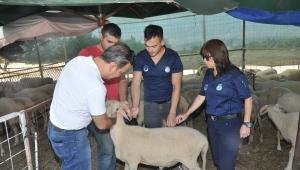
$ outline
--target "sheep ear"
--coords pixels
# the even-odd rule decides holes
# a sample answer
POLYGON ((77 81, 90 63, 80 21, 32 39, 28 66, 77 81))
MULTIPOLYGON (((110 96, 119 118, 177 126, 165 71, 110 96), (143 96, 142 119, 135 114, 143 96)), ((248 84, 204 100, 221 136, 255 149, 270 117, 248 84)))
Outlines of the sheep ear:
POLYGON ((117 110, 120 106, 119 107, 119 102, 114 100, 106 100, 106 113, 108 117, 111 117, 117 110))
POLYGON ((267 112, 265 111, 269 105, 264 105, 260 110, 260 112, 259 112, 261 116, 265 114, 267 112))

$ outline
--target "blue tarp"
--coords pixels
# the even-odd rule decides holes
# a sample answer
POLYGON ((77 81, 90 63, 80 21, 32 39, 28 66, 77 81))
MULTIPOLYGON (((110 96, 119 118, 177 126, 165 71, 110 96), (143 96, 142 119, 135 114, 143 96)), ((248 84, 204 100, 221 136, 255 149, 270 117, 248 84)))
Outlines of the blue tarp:
POLYGON ((300 10, 291 11, 283 12, 274 12, 274 13, 266 11, 260 10, 251 9, 247 8, 239 7, 232 10, 225 12, 235 18, 247 21, 266 24, 285 25, 291 25, 300 26, 300 10))

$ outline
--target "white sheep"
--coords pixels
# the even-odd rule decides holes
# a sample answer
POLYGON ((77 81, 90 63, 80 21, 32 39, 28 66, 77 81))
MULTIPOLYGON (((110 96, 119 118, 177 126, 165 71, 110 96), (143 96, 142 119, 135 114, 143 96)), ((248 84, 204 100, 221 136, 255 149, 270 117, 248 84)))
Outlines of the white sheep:
POLYGON ((267 81, 271 80, 280 81, 292 80, 291 78, 285 75, 277 74, 270 74, 272 75, 257 76, 256 76, 255 80, 258 81, 262 82, 263 81, 267 81))
POLYGON ((278 98, 277 103, 278 104, 282 105, 288 113, 293 112, 299 112, 300 110, 300 95, 292 92, 291 92, 284 94, 278 98))
POLYGON ((300 82, 298 81, 279 81, 269 80, 271 81, 260 82, 256 81, 255 84, 255 89, 258 90, 263 90, 268 89, 272 87, 282 87, 287 88, 293 92, 298 93, 296 94, 300 94, 300 82))
MULTIPOLYGON (((292 92, 288 93, 287 93, 278 98, 277 103, 278 104, 282 106, 287 113, 299 112, 300 110, 300 104, 299 106, 300 100, 300 95, 292 92)), ((278 130, 277 132, 277 137, 278 141, 277 146, 277 150, 281 150, 280 140, 282 139, 282 136, 278 130)))
MULTIPOLYGON (((11 98, 6 98, 2 97, 1 99, 0 97, 0 117, 6 115, 10 113, 17 112, 24 110, 24 105, 18 100, 11 98)), ((17 137, 18 131, 18 130, 16 126, 15 125, 15 118, 11 119, 9 119, 8 122, 12 129, 13 129, 15 137, 15 141, 14 146, 18 145, 20 142, 20 140, 18 136, 17 137)), ((0 150, 1 156, 3 156, 5 155, 5 151, 2 144, 0 139, 0 150)))
POLYGON ((53 84, 54 82, 52 78, 48 77, 44 77, 42 81, 42 78, 40 77, 23 77, 25 78, 21 78, 18 83, 17 81, 16 84, 14 86, 16 91, 20 91, 26 88, 34 88, 39 87, 44 85, 42 84, 44 81, 44 84, 53 84))
POLYGON ((296 81, 300 81, 300 70, 292 69, 288 69, 284 70, 281 74, 280 72, 280 75, 284 75, 290 78, 291 80, 296 81))
MULTIPOLYGON (((170 167, 180 162, 190 170, 201 170, 197 161, 198 156, 201 152, 203 163, 203 169, 205 169, 206 163, 206 156, 208 148, 209 147, 207 137, 198 131, 194 129, 187 127, 161 128, 155 128, 151 129, 137 126, 129 126, 124 123, 123 117, 129 119, 123 109, 127 107, 122 102, 114 101, 107 101, 106 105, 108 117, 111 117, 117 110, 117 121, 115 125, 110 128, 110 133, 115 146, 116 157, 125 163, 125 170, 136 170, 139 163, 161 167, 170 167)), ((124 109, 128 112, 129 112, 129 109, 124 109)))
POLYGON ((265 114, 266 113, 268 113, 268 117, 273 121, 277 128, 281 133, 283 137, 286 141, 290 142, 292 146, 290 151, 289 154, 289 160, 285 170, 292 170, 292 163, 294 155, 296 140, 297 131, 299 119, 299 112, 290 113, 286 114, 285 112, 279 104, 274 104, 276 105, 267 105, 263 106, 260 110, 260 114, 261 116, 265 114))
POLYGON ((258 97, 260 103, 260 107, 258 108, 261 108, 261 106, 270 104, 274 104, 276 103, 278 98, 283 95, 287 93, 292 92, 292 91, 287 88, 281 87, 272 87, 270 88, 258 91, 251 92, 258 97))
MULTIPOLYGON (((51 98, 49 94, 51 94, 51 91, 54 90, 54 86, 49 84, 50 85, 47 85, 35 88, 31 88, 23 89, 22 91, 15 93, 14 94, 11 87, 7 85, 3 87, 2 88, 4 96, 7 97, 13 98, 16 97, 26 97, 30 99, 35 102, 41 100, 45 100, 51 98)), ((53 92, 52 93, 53 95, 53 92)))
POLYGON ((277 74, 277 72, 274 68, 270 68, 265 70, 259 71, 255 74, 257 75, 255 76, 262 76, 266 75, 277 74))

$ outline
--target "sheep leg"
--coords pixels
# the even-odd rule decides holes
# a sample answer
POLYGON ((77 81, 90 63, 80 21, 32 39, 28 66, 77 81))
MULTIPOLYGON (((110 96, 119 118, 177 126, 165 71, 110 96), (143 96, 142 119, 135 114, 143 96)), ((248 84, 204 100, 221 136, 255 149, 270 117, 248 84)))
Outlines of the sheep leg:
POLYGON ((249 139, 248 144, 251 144, 249 143, 254 141, 253 140, 254 130, 257 123, 257 120, 259 116, 258 116, 255 114, 254 122, 253 125, 250 130, 250 141, 249 139))
POLYGON ((279 130, 277 130, 277 142, 278 140, 277 145, 277 150, 281 150, 281 146, 280 143, 281 139, 283 139, 281 134, 279 130))
POLYGON ((15 137, 15 141, 14 146, 18 145, 20 142, 20 140, 17 134, 18 134, 18 130, 16 126, 15 125, 14 119, 11 119, 8 121, 10 125, 14 132, 15 137))
POLYGON ((259 115, 257 119, 258 121, 260 132, 260 143, 264 142, 263 141, 263 131, 261 118, 259 115))
POLYGON ((287 166, 284 170, 292 170, 292 165, 294 154, 294 147, 293 145, 289 153, 289 160, 287 166))
MULTIPOLYGON (((0 155, 3 156, 5 155, 5 151, 1 142, 3 142, 1 140, 1 136, 0 139, 0 155)), ((4 129, 2 128, 2 124, 0 124, 0 133, 4 133, 4 129)))
POLYGON ((129 170, 129 167, 128 163, 125 163, 125 167, 124 170, 129 170))
POLYGON ((138 163, 131 162, 129 165, 129 170, 137 170, 138 164, 138 163))
POLYGON ((206 168, 206 161, 208 148, 209 146, 207 145, 209 144, 205 145, 201 151, 201 155, 202 161, 203 162, 202 169, 205 170, 206 168))
POLYGON ((0 148, 1 156, 4 156, 5 155, 5 151, 1 142, 1 139, 0 141, 0 148))
POLYGON ((42 112, 44 113, 41 113, 43 117, 44 121, 44 125, 43 129, 46 130, 47 128, 48 123, 47 125, 48 119, 48 117, 46 112, 42 112))

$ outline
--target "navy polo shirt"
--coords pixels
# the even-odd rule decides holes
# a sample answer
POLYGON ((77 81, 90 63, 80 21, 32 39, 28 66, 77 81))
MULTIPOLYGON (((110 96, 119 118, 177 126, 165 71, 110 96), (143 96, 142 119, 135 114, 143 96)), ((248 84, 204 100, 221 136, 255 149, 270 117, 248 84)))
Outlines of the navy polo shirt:
POLYGON ((183 71, 183 65, 181 61, 180 56, 174 51, 168 48, 166 48, 165 52, 161 58, 156 65, 153 61, 147 50, 143 50, 136 55, 135 62, 133 69, 135 71, 142 71, 142 74, 144 82, 144 100, 148 102, 153 102, 171 100, 173 88, 172 81, 172 73, 177 73, 183 71))
POLYGON ((220 77, 218 78, 214 78, 213 73, 213 69, 209 69, 203 80, 201 89, 198 95, 206 96, 206 103, 207 101, 206 109, 206 113, 209 114, 219 116, 228 114, 232 114, 241 112, 244 106, 244 99, 251 97, 251 92, 249 88, 248 81, 245 75, 236 67, 230 66, 229 70, 220 77))

